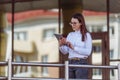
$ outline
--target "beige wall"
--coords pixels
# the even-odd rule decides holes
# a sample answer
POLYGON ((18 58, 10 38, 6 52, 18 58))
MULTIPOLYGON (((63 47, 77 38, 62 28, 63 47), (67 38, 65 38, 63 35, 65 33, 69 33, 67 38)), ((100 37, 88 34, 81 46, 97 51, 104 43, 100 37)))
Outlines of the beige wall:
MULTIPOLYGON (((53 22, 51 23, 49 23, 49 20, 47 24, 36 24, 31 27, 31 25, 29 28, 29 23, 33 23, 34 24, 33 20, 32 22, 25 23, 27 26, 26 25, 24 29, 24 26, 18 27, 20 28, 15 28, 15 30, 13 31, 18 32, 27 32, 27 40, 23 41, 25 40, 22 41, 18 40, 14 40, 14 44, 15 48, 14 47, 15 53, 15 55, 23 56, 22 57, 27 59, 27 62, 42 62, 41 59, 42 61, 42 56, 44 55, 48 55, 48 62, 58 62, 59 60, 59 56, 58 43, 56 38, 54 37, 48 40, 44 40, 43 37, 43 33, 45 29, 53 29, 53 27, 56 31, 54 32, 57 33, 58 27, 57 28, 58 24, 53 22)), ((58 68, 52 67, 54 68, 50 67, 48 69, 48 75, 46 76, 42 76, 41 69, 41 67, 36 67, 38 68, 33 67, 35 68, 32 68, 32 71, 38 74, 34 76, 40 77, 38 76, 43 77, 49 77, 58 78, 59 76, 58 68)), ((54 18, 50 17, 50 21, 51 20, 54 18)), ((22 24, 21 22, 20 26, 22 24)), ((18 23, 17 25, 19 25, 18 23)), ((43 19, 44 21, 44 18, 43 19)))
MULTIPOLYGON (((0 61, 5 61, 6 54, 5 56, 6 52, 6 46, 7 44, 6 45, 7 41, 7 35, 4 31, 4 30, 6 27, 6 16, 4 12, 2 11, 0 11, 0 61)), ((0 67, 0 75, 5 76, 5 67, 0 67)))

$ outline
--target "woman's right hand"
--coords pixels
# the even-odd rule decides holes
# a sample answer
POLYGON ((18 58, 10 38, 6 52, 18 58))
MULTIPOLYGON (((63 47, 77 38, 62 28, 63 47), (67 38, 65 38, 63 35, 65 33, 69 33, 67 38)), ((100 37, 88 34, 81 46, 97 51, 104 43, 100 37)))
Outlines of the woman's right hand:
POLYGON ((65 45, 66 43, 66 38, 62 37, 63 38, 59 39, 59 46, 65 45))

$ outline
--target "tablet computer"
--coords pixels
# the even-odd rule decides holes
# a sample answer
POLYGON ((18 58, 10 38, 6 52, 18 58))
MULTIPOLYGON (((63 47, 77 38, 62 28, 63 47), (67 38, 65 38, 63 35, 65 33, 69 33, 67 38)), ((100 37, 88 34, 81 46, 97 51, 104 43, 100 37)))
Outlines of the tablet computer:
POLYGON ((62 38, 63 37, 62 34, 54 34, 57 39, 58 40, 62 38))

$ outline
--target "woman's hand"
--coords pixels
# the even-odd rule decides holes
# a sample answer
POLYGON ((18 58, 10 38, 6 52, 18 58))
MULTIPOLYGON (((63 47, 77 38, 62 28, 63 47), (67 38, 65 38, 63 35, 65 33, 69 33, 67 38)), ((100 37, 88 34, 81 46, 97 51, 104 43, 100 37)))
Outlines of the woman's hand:
POLYGON ((59 39, 59 46, 66 45, 66 38, 62 37, 63 38, 59 39))
POLYGON ((71 43, 66 41, 66 38, 62 37, 64 38, 59 39, 59 46, 66 45, 72 49, 74 49, 73 45, 71 43))
POLYGON ((69 42, 66 42, 67 46, 74 50, 74 49, 73 45, 69 42))

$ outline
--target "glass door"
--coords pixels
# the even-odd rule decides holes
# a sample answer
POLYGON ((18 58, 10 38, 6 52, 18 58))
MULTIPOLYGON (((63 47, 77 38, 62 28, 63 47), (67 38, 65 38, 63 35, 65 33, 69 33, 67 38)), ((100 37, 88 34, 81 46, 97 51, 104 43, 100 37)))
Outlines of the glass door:
MULTIPOLYGON (((107 42, 107 33, 105 32, 101 32, 103 33, 92 33, 92 37, 93 41, 92 42, 93 46, 93 50, 91 56, 90 55, 90 60, 89 60, 91 65, 102 66, 109 65, 109 60, 108 62, 109 58, 108 53, 108 49, 106 48, 108 48, 107 44, 106 40, 107 42)), ((92 70, 91 68, 91 74, 90 75, 92 76, 89 76, 93 79, 108 80, 109 79, 109 75, 106 75, 109 73, 108 69, 93 68, 92 70)))

